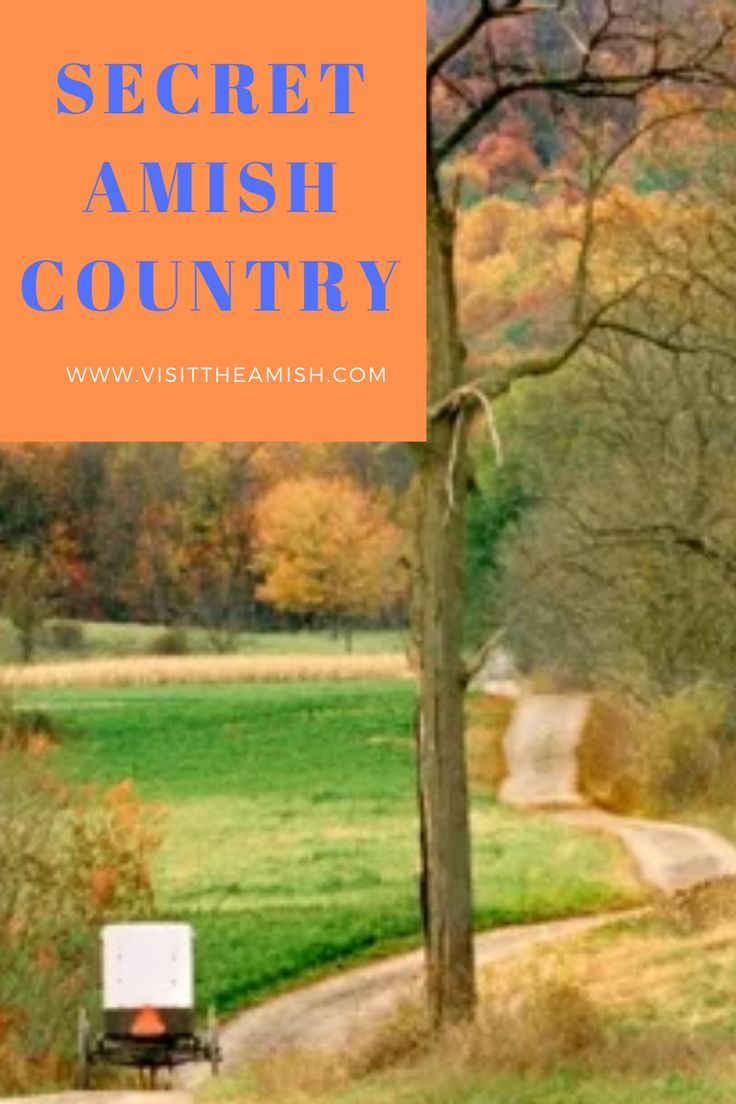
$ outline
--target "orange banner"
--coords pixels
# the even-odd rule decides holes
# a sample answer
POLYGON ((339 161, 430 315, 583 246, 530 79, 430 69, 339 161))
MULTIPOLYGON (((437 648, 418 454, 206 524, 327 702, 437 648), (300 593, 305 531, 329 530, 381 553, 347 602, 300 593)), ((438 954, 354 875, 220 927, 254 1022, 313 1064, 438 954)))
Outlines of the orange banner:
POLYGON ((0 441, 156 440, 418 440, 424 436, 425 309, 424 272, 424 0, 375 0, 365 6, 330 0, 200 6, 136 1, 119 8, 81 1, 67 4, 13 5, 11 46, 5 65, 6 166, 2 180, 3 251, 1 288, 6 348, 0 371, 0 441))

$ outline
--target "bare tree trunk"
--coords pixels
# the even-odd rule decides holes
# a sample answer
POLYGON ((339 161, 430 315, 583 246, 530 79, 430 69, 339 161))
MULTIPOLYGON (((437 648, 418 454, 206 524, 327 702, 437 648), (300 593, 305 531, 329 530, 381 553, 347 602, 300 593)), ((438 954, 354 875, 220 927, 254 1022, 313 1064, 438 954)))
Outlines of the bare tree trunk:
MULTIPOLYGON (((431 1012, 437 1025, 472 1015, 475 1001, 469 823, 464 737, 463 682, 461 665, 462 573, 464 554, 464 508, 466 493, 466 432, 458 414, 431 421, 418 468, 417 556, 414 595, 414 624, 420 670, 420 691, 418 729, 418 759, 422 860, 422 900, 424 916, 428 995, 431 1012)), ((435 188, 428 195, 428 399, 430 407, 462 381, 465 352, 458 334, 452 264, 453 218, 443 207, 435 188)))
MULTIPOLYGON (((464 381, 464 350, 459 337, 452 264, 453 220, 442 208, 437 177, 439 166, 465 148, 482 125, 488 132, 502 107, 534 90, 554 98, 610 100, 624 95, 633 102, 654 87, 676 83, 689 89, 725 88, 734 32, 726 13, 704 23, 689 43, 676 18, 666 21, 663 3, 635 5, 637 15, 624 27, 607 2, 608 17, 580 31, 585 64, 535 49, 510 68, 496 58, 495 26, 512 16, 535 37, 539 18, 564 28, 566 3, 526 4, 518 0, 468 0, 445 40, 432 41, 427 67, 429 402, 431 412, 427 443, 419 450, 417 545, 413 614, 421 680, 417 729, 423 865, 422 880, 430 1002, 437 1022, 469 1014, 474 1005, 470 857, 462 704, 461 613, 466 450, 463 408, 469 409, 467 392, 459 403, 457 389, 464 381), (453 94, 455 117, 434 118, 433 90, 443 80, 453 94), (480 69, 476 69, 474 45, 484 39, 480 69), (631 66, 612 65, 610 58, 627 55, 631 66), (652 43, 653 50, 637 49, 643 40, 652 43)), ((565 346, 552 355, 530 358, 485 372, 476 391, 481 406, 505 393, 516 380, 551 375, 571 360, 616 301, 593 312, 565 346)))

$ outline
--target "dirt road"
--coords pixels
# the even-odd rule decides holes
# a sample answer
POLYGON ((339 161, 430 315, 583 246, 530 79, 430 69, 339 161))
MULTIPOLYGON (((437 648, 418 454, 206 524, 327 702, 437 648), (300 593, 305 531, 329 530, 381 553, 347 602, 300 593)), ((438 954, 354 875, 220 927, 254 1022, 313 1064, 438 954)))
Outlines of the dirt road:
POLYGON ((501 799, 517 807, 544 808, 571 825, 595 831, 603 831, 619 838, 630 853, 644 882, 663 893, 684 889, 715 877, 736 874, 736 847, 715 833, 692 826, 623 817, 585 806, 585 801, 578 788, 577 752, 588 713, 589 700, 583 695, 530 695, 519 702, 505 737, 505 754, 509 772, 500 790, 501 799))

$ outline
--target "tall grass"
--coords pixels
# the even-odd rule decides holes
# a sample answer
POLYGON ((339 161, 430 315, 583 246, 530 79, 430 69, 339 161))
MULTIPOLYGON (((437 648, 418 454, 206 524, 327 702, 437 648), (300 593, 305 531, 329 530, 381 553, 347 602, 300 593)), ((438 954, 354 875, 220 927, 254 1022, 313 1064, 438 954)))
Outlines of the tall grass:
POLYGON ((508 1104, 730 1104, 736 1093, 736 1068, 732 1047, 736 967, 736 926, 733 919, 694 931, 660 918, 618 924, 556 947, 546 947, 495 965, 482 974, 480 1010, 475 1022, 433 1034, 420 1004, 407 1003, 371 1034, 354 1039, 341 1052, 280 1053, 250 1065, 247 1077, 219 1086, 206 1096, 246 1104, 261 1104, 276 1099, 285 1104, 508 1104))

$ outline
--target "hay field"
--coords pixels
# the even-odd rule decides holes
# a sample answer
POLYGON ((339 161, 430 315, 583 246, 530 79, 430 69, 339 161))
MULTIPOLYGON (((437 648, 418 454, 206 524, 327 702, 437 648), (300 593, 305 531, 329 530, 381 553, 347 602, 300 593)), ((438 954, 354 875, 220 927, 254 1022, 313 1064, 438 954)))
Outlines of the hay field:
POLYGON ((412 677, 406 657, 400 653, 352 654, 303 654, 298 654, 151 656, 131 656, 115 658, 84 659, 0 667, 0 687, 17 688, 60 688, 154 686, 171 684, 277 682, 321 680, 405 679, 412 677))

